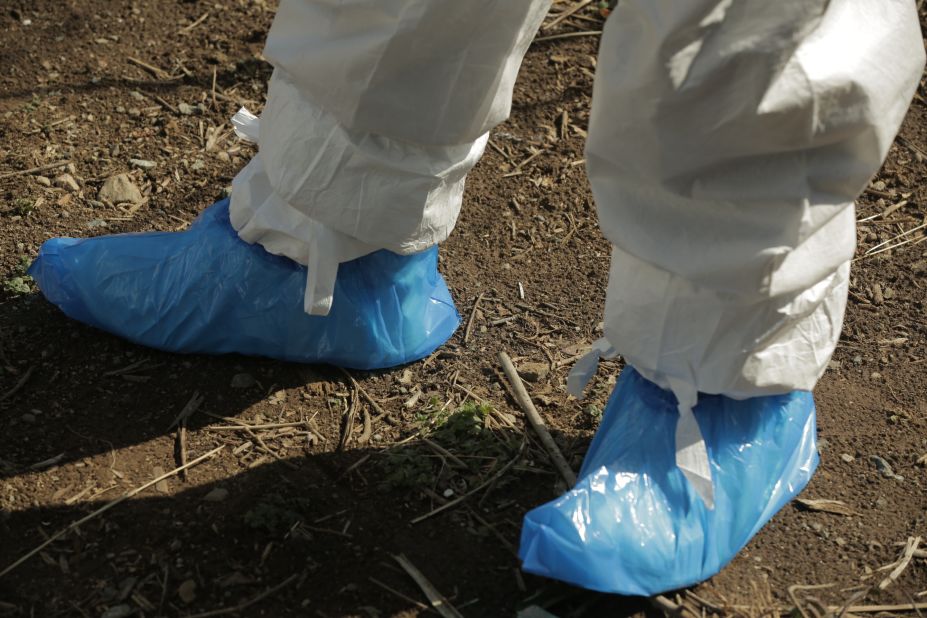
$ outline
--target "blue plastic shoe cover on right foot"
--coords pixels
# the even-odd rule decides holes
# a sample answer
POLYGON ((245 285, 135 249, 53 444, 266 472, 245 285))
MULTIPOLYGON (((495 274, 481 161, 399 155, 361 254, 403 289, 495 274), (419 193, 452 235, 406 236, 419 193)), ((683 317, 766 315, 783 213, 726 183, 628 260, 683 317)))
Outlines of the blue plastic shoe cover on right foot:
POLYGON ((524 518, 520 552, 524 570, 603 592, 648 596, 692 585, 718 573, 746 544, 768 520, 804 488, 817 466, 815 408, 810 392, 738 400, 716 395, 701 395, 694 411, 707 446, 713 479, 715 507, 710 511, 675 464, 675 431, 678 415, 675 396, 641 377, 633 368, 627 367, 621 375, 587 455, 576 486, 560 498, 530 511, 524 518))
POLYGON ((75 319, 146 346, 174 352, 218 354, 235 353, 364 369, 391 367, 425 357, 452 336, 460 319, 437 267, 437 246, 415 255, 400 256, 383 249, 339 266, 330 315, 309 316, 302 307, 307 274, 306 267, 241 240, 229 222, 228 199, 207 208, 186 232, 112 235, 86 239, 56 238, 45 242, 29 271, 47 299, 75 319))

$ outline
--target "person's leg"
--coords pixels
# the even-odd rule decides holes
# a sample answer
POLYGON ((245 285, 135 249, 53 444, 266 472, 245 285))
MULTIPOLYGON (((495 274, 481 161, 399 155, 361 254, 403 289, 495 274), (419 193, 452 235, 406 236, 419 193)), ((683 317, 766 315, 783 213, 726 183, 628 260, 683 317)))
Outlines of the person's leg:
POLYGON ((514 79, 523 55, 551 0, 312 0, 283 0, 269 36, 265 54, 275 68, 263 117, 244 128, 259 141, 259 153, 234 181, 232 199, 215 204, 187 231, 179 233, 50 240, 30 270, 45 296, 74 318, 149 346, 182 352, 254 354, 307 362, 325 362, 359 368, 387 367, 423 357, 449 338, 460 320, 437 266, 437 244, 449 235, 459 212, 465 175, 481 155, 488 130, 507 116, 514 79))
POLYGON ((619 380, 574 490, 526 515, 521 548, 525 569, 604 591, 648 595, 696 583, 723 568, 771 516, 803 488, 816 466, 814 406, 809 392, 823 372, 839 337, 855 240, 853 201, 883 160, 904 115, 924 66, 924 51, 912 0, 722 1, 622 0, 606 26, 600 51, 587 150, 588 169, 603 232, 613 245, 602 349, 622 354, 630 366, 619 380))
POLYGON ((482 154, 489 129, 508 117, 514 81, 524 53, 548 9, 551 0, 482 0, 464 3, 454 0, 355 0, 350 2, 285 0, 281 5, 268 38, 264 56, 276 67, 260 123, 259 153, 235 181, 231 207, 233 224, 242 237, 311 267, 305 308, 315 314, 325 314, 332 299, 333 272, 336 264, 382 248, 401 254, 415 253, 444 240, 453 228, 460 208, 465 176, 482 154))

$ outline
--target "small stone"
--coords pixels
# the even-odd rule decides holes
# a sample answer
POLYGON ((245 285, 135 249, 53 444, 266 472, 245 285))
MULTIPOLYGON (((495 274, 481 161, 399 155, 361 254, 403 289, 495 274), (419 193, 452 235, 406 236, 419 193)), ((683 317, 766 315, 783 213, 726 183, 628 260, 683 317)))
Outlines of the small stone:
POLYGON ((130 203, 137 204, 141 202, 143 198, 138 186, 133 183, 127 174, 119 174, 107 178, 100 190, 98 196, 99 200, 113 204, 130 203))
POLYGON ((444 490, 443 495, 444 498, 448 498, 452 497, 455 493, 453 489, 449 488, 444 490))
POLYGON ((821 438, 823 439, 818 440, 818 450, 819 452, 823 452, 825 450, 829 447, 829 440, 825 438, 821 438))
POLYGON ((30 413, 25 413, 21 416, 21 420, 28 423, 33 423, 36 421, 36 417, 34 414, 30 413))
POLYGON ((257 382, 253 376, 247 373, 240 373, 233 376, 230 385, 232 388, 239 389, 245 389, 257 385, 257 382))
MULTIPOLYGON (((169 485, 166 479, 163 479, 155 484, 155 487, 158 492, 165 494, 169 493, 169 485)), ((163 468, 159 466, 152 467, 152 472, 153 476, 158 477, 162 476, 166 473, 163 468)))
POLYGON ((840 537, 835 537, 834 541, 837 545, 841 547, 846 546, 847 542, 844 538, 840 537))
POLYGON ((196 582, 191 579, 187 579, 179 585, 177 593, 181 600, 186 604, 192 603, 196 598, 196 582))
POLYGON ((877 306, 884 303, 884 298, 882 290, 880 284, 874 283, 872 286, 872 303, 877 306))
POLYGON ((841 460, 845 462, 846 463, 851 463, 855 461, 855 458, 851 455, 847 453, 842 453, 840 456, 841 460))
POLYGON ((877 372, 872 372, 870 375, 870 379, 874 381, 880 380, 882 377, 881 373, 877 372))
POLYGON ((861 365, 863 361, 862 356, 860 355, 855 355, 853 359, 853 363, 856 365, 861 365))
POLYGON ((905 480, 900 475, 895 474, 890 464, 883 458, 873 454, 869 459, 883 477, 898 480, 905 480))
MULTIPOLYGON (((98 219, 93 219, 87 222, 86 226, 91 229, 101 227, 106 227, 107 223, 105 220, 97 218, 98 219)), ((64 216, 64 213, 61 214, 64 216)))
POLYGON ((401 375, 399 379, 399 383, 405 385, 411 385, 413 380, 413 375, 411 369, 405 369, 401 375))
POLYGON ((518 368, 518 372, 525 381, 532 382, 538 382, 546 378, 549 373, 549 365, 544 363, 525 363, 518 368))
POLYGON ((215 503, 224 501, 229 496, 229 492, 227 489, 219 487, 212 490, 205 496, 204 495, 203 501, 215 503))
POLYGON ((34 178, 37 183, 41 185, 46 187, 50 187, 51 185, 51 181, 48 177, 42 176, 35 176, 34 178))
POLYGON ((55 186, 65 189, 72 192, 77 192, 81 189, 79 185, 72 175, 66 173, 55 178, 54 182, 55 186))
POLYGON ((888 505, 887 501, 884 497, 880 497, 876 499, 875 504, 878 509, 884 509, 888 505))
POLYGON ((880 180, 878 180, 872 184, 872 187, 876 190, 880 191, 884 191, 886 189, 886 185, 884 181, 880 180))
POLYGON ((180 102, 177 107, 179 112, 183 115, 191 115, 195 112, 196 108, 184 102, 180 102))
POLYGON ((108 608, 101 616, 101 618, 126 618, 134 613, 134 609, 128 604, 121 604, 108 608))
POLYGON ((130 165, 138 168, 147 170, 155 168, 157 166, 156 162, 149 160, 133 158, 129 160, 130 165))
POLYGON ((218 159, 224 163, 230 163, 231 159, 231 158, 227 151, 219 151, 216 155, 218 159))
POLYGON ((194 171, 198 171, 204 169, 205 165, 205 162, 201 159, 196 159, 192 165, 191 164, 191 169, 194 171))

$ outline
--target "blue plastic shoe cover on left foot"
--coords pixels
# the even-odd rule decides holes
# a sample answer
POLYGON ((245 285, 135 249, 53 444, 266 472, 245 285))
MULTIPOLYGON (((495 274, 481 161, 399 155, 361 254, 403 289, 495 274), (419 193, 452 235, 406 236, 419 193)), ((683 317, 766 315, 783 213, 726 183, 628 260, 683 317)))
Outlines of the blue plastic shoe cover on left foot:
POLYGON ((384 368, 416 360, 430 354, 453 334, 460 320, 444 281, 437 270, 437 246, 415 255, 402 256, 382 250, 339 266, 332 308, 328 316, 309 316, 302 310, 307 268, 240 239, 229 222, 228 199, 207 208, 188 230, 182 232, 113 235, 87 239, 56 238, 45 242, 29 271, 47 299, 75 319, 146 346, 174 352, 219 354, 235 353, 302 362, 320 362, 360 369, 384 368))
POLYGON ((646 380, 630 367, 621 374, 585 460, 576 487, 559 498, 526 514, 521 537, 520 555, 524 570, 603 592, 648 596, 696 584, 718 573, 780 508, 792 500, 809 481, 818 463, 814 404, 810 392, 736 400, 721 396, 701 395, 694 411, 707 446, 713 476, 715 508, 709 511, 675 464, 675 431, 678 415, 675 396, 646 380))

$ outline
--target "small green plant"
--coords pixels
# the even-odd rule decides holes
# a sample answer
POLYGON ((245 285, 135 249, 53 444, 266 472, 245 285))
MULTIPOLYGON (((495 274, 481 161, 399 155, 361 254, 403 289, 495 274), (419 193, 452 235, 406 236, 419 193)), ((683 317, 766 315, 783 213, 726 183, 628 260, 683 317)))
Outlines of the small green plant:
POLYGON ((35 203, 33 200, 26 198, 18 198, 14 200, 12 211, 13 214, 25 217, 34 210, 35 203))
POLYGON ((270 493, 262 497, 257 504, 244 513, 243 517, 245 524, 254 529, 261 530, 273 534, 282 534, 288 531, 297 523, 305 519, 303 515, 308 506, 308 500, 297 497, 286 496, 276 493, 270 493))
POLYGON ((19 295, 31 293, 33 289, 34 279, 26 273, 32 261, 27 256, 20 256, 18 264, 13 268, 12 277, 2 282, 3 290, 10 294, 19 295))
POLYGON ((408 448, 393 449, 386 451, 380 468, 385 472, 381 484, 381 489, 387 490, 398 489, 409 489, 431 484, 433 476, 433 463, 419 448, 407 447, 408 448))
POLYGON ((464 460, 469 469, 448 468, 426 444, 413 444, 397 449, 386 450, 380 468, 385 473, 380 487, 385 490, 398 489, 412 489, 425 486, 440 485, 453 477, 464 477, 468 482, 477 480, 485 471, 481 468, 489 460, 507 455, 513 448, 498 437, 487 427, 486 422, 493 409, 489 405, 466 402, 453 411, 440 407, 440 401, 431 400, 417 417, 418 424, 427 430, 422 433, 431 440, 464 460))

